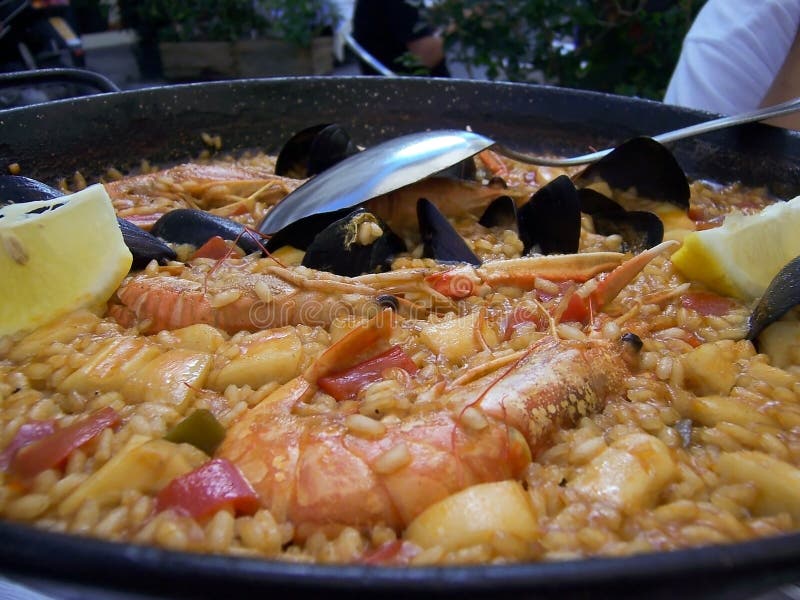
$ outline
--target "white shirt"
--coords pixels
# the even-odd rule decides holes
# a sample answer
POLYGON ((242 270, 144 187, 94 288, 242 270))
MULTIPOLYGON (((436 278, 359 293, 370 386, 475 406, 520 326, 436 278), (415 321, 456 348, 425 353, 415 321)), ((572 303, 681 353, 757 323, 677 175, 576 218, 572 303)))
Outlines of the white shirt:
POLYGON ((698 15, 684 41, 682 51, 665 96, 664 102, 725 114, 743 112, 758 107, 785 59, 800 26, 800 0, 708 0, 698 15))

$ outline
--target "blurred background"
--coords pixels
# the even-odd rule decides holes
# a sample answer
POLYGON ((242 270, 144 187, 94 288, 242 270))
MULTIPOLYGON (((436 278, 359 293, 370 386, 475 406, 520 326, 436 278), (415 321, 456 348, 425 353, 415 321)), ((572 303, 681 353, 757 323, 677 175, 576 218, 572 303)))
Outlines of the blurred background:
MULTIPOLYGON (((356 75, 361 73, 352 43, 353 0, 0 0, 0 74, 60 66, 73 66, 100 73, 124 90, 178 82, 292 75, 356 75)), ((422 19, 441 34, 451 75, 457 77, 544 83, 661 99, 679 54, 682 40, 705 0, 407 0, 418 8, 422 19)), ((24 92, 0 91, 0 107, 31 102, 24 92)), ((413 75, 427 75, 424 67, 413 71, 413 75)))

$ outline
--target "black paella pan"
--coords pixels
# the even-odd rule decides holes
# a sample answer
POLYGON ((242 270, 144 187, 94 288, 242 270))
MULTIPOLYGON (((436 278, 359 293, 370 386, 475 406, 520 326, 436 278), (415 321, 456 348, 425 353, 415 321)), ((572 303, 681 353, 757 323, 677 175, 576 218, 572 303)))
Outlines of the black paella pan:
MULTIPOLYGON (((196 156, 204 148, 200 133, 221 135, 225 150, 260 148, 273 152, 295 131, 319 122, 343 123, 358 143, 367 145, 396 135, 433 128, 463 128, 467 126, 505 144, 527 151, 575 154, 612 145, 635 135, 658 133, 704 120, 708 115, 642 100, 544 87, 428 79, 298 78, 196 84, 108 94, 0 112, 0 170, 19 163, 23 174, 51 183, 78 170, 90 174, 137 165, 142 157, 161 164, 196 156)), ((180 553, 43 532, 22 525, 0 522, 0 573, 170 597, 318 596, 429 597, 485 597, 506 594, 518 598, 594 597, 599 598, 750 598, 758 593, 800 579, 800 533, 746 543, 630 557, 499 566, 408 568, 309 565, 180 553)), ((800 135, 761 125, 748 125, 681 142, 672 148, 689 177, 766 186, 777 196, 787 199, 800 193, 800 135)))

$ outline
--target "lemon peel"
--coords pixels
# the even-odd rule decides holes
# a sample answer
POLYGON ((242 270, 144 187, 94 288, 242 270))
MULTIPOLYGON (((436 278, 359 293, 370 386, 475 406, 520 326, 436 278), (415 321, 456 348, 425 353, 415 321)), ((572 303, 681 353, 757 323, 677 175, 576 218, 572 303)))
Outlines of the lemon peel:
POLYGON ((132 256, 123 240, 110 199, 104 187, 98 184, 76 193, 52 200, 8 205, 0 208, 0 279, 5 290, 0 298, 0 336, 42 325, 77 308, 98 306, 109 299, 130 269, 132 256))
POLYGON ((761 297, 771 281, 784 265, 800 254, 800 196, 787 202, 778 202, 753 215, 732 214, 728 216, 720 227, 691 233, 685 236, 682 247, 672 255, 672 262, 687 278, 703 283, 715 292, 748 300, 761 297))

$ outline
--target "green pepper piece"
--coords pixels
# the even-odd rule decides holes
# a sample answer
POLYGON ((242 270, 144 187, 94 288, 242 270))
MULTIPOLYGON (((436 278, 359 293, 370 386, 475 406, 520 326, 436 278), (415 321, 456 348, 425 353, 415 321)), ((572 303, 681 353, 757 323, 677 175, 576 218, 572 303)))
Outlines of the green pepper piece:
POLYGON ((176 443, 189 443, 211 456, 225 437, 225 430, 210 411, 200 408, 175 425, 165 436, 166 440, 176 443))

